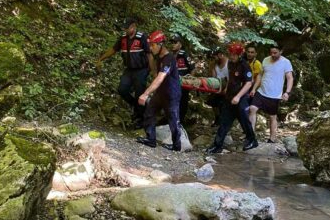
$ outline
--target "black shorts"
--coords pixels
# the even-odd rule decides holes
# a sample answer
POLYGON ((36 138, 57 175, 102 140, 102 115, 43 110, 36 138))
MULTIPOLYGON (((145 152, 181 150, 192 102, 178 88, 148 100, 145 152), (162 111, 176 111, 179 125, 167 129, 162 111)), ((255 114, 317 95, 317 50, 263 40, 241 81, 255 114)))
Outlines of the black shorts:
POLYGON ((259 109, 263 110, 266 113, 270 115, 277 115, 278 110, 279 106, 280 99, 276 99, 270 98, 263 96, 258 92, 256 92, 251 103, 251 105, 255 106, 259 109))

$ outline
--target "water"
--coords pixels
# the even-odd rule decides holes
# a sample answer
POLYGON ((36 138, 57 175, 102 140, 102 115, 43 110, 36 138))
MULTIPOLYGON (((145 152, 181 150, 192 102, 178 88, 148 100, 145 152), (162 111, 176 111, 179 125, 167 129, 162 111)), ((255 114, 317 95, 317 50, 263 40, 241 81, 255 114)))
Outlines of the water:
MULTIPOLYGON (((302 162, 298 159, 292 158, 282 161, 278 159, 276 160, 258 156, 252 156, 236 153, 238 154, 219 155, 216 159, 218 163, 212 166, 215 172, 214 178, 209 182, 203 184, 214 185, 223 185, 228 186, 233 189, 242 189, 255 192, 260 198, 271 197, 275 204, 276 208, 276 219, 281 220, 330 220, 330 190, 325 188, 317 187, 313 186, 307 170, 303 168, 302 162)), ((179 181, 183 182, 196 181, 190 178, 184 178, 179 181)))

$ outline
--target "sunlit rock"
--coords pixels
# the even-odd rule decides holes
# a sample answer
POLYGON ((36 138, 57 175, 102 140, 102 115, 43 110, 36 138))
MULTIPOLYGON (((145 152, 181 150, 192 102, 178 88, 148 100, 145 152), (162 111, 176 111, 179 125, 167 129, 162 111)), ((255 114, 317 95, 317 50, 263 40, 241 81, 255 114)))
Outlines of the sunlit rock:
POLYGON ((210 188, 202 184, 195 183, 189 184, 168 184, 146 187, 139 187, 131 188, 117 195, 112 202, 112 206, 117 209, 125 211, 129 214, 141 219, 147 220, 164 219, 168 220, 187 219, 238 219, 242 220, 263 219, 274 219, 274 215, 275 211, 274 204, 270 198, 260 199, 254 193, 248 192, 243 193, 229 190, 215 189, 210 188))

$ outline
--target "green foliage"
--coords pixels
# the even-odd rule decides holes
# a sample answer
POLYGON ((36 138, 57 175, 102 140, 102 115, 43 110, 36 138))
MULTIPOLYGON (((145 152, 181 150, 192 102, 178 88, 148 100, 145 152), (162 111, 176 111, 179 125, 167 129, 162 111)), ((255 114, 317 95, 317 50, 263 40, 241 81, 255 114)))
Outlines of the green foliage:
POLYGON ((264 23, 263 28, 268 30, 270 29, 278 32, 283 31, 287 31, 299 34, 303 33, 289 20, 283 20, 277 15, 269 14, 259 17, 259 19, 264 23))
POLYGON ((252 42, 254 42, 262 44, 273 44, 275 43, 274 40, 261 37, 258 33, 250 29, 245 28, 243 29, 239 29, 227 34, 224 40, 229 42, 233 41, 252 42))
POLYGON ((277 15, 283 18, 288 18, 293 22, 299 21, 301 23, 306 25, 311 24, 316 26, 320 26, 329 27, 327 20, 330 15, 330 4, 328 0, 314 0, 310 1, 292 0, 264 0, 266 4, 270 5, 271 10, 270 13, 274 15, 277 15))
POLYGON ((238 6, 242 5, 247 8, 248 8, 249 11, 253 11, 258 15, 264 15, 268 10, 268 9, 267 5, 263 2, 259 0, 206 0, 206 3, 209 4, 224 2, 226 3, 238 5, 238 6))
POLYGON ((196 35, 191 29, 195 24, 194 23, 191 18, 190 20, 184 13, 183 13, 176 8, 171 6, 167 7, 168 6, 164 6, 161 10, 161 11, 166 18, 172 20, 172 23, 170 27, 170 32, 174 33, 178 33, 185 38, 191 43, 193 44, 196 50, 207 50, 207 48, 200 43, 201 39, 199 39, 196 35))
POLYGON ((15 44, 9 43, 0 42, 0 83, 4 83, 11 79, 15 79, 20 75, 18 74, 22 74, 26 60, 25 56, 22 50, 17 46, 15 44))

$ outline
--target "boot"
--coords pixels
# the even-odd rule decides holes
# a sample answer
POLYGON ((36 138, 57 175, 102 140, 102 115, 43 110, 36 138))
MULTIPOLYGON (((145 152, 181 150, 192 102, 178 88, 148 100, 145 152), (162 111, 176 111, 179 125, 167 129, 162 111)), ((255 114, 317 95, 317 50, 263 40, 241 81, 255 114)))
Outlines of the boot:
POLYGON ((152 148, 156 148, 156 141, 151 140, 147 138, 142 137, 138 137, 136 140, 137 142, 152 148))
POLYGON ((258 143, 256 139, 251 140, 253 141, 246 141, 243 146, 243 151, 245 151, 258 147, 258 143))
POLYGON ((180 148, 178 147, 174 147, 173 144, 164 144, 161 146, 169 150, 174 151, 181 151, 181 146, 180 148))
POLYGON ((207 155, 208 154, 221 153, 223 151, 223 147, 215 146, 214 144, 206 150, 207 155))

